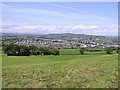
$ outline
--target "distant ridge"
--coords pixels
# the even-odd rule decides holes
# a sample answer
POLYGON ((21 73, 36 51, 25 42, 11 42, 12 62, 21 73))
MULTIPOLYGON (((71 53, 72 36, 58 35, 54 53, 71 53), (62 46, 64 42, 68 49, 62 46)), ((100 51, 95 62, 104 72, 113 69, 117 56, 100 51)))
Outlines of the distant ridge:
POLYGON ((100 43, 104 43, 109 44, 107 43, 112 44, 117 44, 118 42, 118 37, 116 36, 107 36, 93 35, 79 34, 70 33, 56 34, 28 34, 30 33, 27 34, 23 33, 25 34, 17 33, 3 33, 2 36, 12 36, 19 37, 19 39, 22 35, 22 37, 26 36, 24 37, 29 36, 31 37, 29 38, 34 38, 32 37, 36 38, 41 39, 39 38, 43 39, 47 39, 62 40, 74 40, 85 43, 96 42, 100 43))
POLYGON ((94 36, 98 36, 111 37, 119 37, 117 36, 111 36, 99 35, 95 35, 85 34, 81 34, 69 33, 52 33, 48 34, 36 33, 15 33, 11 32, 7 33, 2 32, 2 35, 6 35, 4 34, 8 35, 6 34, 13 35, 83 35, 94 36))

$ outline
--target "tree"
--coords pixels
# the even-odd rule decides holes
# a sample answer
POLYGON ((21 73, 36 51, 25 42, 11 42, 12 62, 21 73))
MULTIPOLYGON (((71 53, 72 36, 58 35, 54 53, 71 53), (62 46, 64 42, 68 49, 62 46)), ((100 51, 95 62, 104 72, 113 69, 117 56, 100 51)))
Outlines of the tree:
POLYGON ((108 46, 105 50, 107 54, 112 54, 113 50, 113 49, 109 47, 108 46))
POLYGON ((80 54, 84 54, 85 50, 85 48, 80 48, 80 54))
POLYGON ((6 52, 7 56, 29 56, 30 55, 30 51, 28 47, 24 45, 18 45, 13 43, 9 43, 9 44, 4 45, 3 50, 5 54, 6 52))
POLYGON ((51 55, 51 53, 49 49, 45 48, 41 48, 41 51, 43 55, 51 55))
POLYGON ((41 55, 41 52, 38 47, 34 46, 35 45, 30 45, 32 46, 29 46, 31 56, 32 55, 41 55))
POLYGON ((35 50, 39 48, 33 45, 30 45, 29 48, 31 50, 35 50))
POLYGON ((4 45, 3 49, 4 53, 5 53, 9 56, 17 56, 21 53, 18 52, 20 52, 20 48, 19 45, 12 43, 4 45))
POLYGON ((117 53, 120 53, 120 49, 119 46, 116 50, 117 53))
POLYGON ((29 56, 30 55, 30 51, 29 47, 28 47, 24 45, 20 45, 20 56, 29 56))
POLYGON ((41 55, 41 51, 37 50, 30 50, 30 54, 33 55, 41 55))
POLYGON ((60 54, 58 49, 50 49, 51 55, 59 55, 60 54))

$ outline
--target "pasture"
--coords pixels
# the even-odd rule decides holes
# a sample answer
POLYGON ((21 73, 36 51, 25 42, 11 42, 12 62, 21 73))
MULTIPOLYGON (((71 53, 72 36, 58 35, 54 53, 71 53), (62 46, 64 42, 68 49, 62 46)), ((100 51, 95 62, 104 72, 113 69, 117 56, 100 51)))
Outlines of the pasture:
POLYGON ((118 56, 116 52, 114 50, 113 54, 108 55, 105 51, 93 52, 86 51, 84 55, 80 55, 78 49, 61 49, 60 51, 60 55, 56 56, 40 56, 42 55, 34 56, 6 56, 4 53, 2 56, 2 75, 3 79, 2 84, 3 88, 117 88, 118 86, 118 56))

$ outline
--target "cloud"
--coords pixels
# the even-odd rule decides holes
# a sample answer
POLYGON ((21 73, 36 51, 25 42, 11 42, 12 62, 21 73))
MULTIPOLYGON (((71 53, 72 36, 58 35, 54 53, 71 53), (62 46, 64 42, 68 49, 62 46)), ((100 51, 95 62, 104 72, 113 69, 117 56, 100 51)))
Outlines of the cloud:
MULTIPOLYGON (((24 8, 12 7, 13 6, 3 4, 3 12, 5 10, 17 13, 28 14, 33 14, 46 15, 50 16, 63 17, 68 18, 72 19, 70 18, 77 19, 93 19, 104 20, 108 18, 106 17, 99 16, 95 15, 92 15, 87 13, 85 14, 81 13, 81 10, 74 8, 63 6, 59 5, 57 6, 61 7, 69 9, 71 9, 67 11, 70 11, 68 12, 61 12, 63 11, 59 12, 61 11, 49 10, 44 9, 32 8, 26 8, 28 7, 24 8), (74 12, 71 12, 71 10, 75 10, 74 11, 74 12), (75 12, 77 11, 78 11, 80 12, 75 12)), ((53 3, 52 5, 54 5, 53 3)))
MULTIPOLYGON (((100 19, 98 20, 103 19, 101 20, 106 19, 108 18, 106 17, 100 16, 88 14, 91 12, 83 10, 76 8, 64 6, 59 4, 51 3, 46 3, 44 4, 52 5, 53 6, 62 8, 67 9, 70 11, 71 10, 76 11, 80 13, 82 14, 80 15, 84 15, 84 16, 89 18, 100 19)), ((72 14, 79 17, 78 14, 74 13, 70 13, 72 14)))
MULTIPOLYGON (((62 26, 52 25, 41 25, 43 24, 33 25, 25 23, 18 23, 18 24, 13 22, 8 22, 10 23, 2 23, 3 32, 26 33, 39 33, 43 34, 52 33, 73 33, 86 34, 103 35, 117 35, 118 31, 117 25, 105 26, 89 25, 66 25, 62 26)), ((66 24, 70 22, 68 21, 76 21, 74 22, 82 21, 82 19, 84 23, 85 19, 88 23, 90 19, 91 20, 90 23, 96 19, 96 21, 99 21, 99 23, 101 19, 103 23, 105 19, 107 19, 108 18, 99 16, 95 15, 92 15, 88 13, 83 14, 83 12, 81 12, 81 10, 74 8, 59 5, 57 6, 66 9, 66 12, 44 9, 32 8, 14 7, 9 5, 3 4, 3 11, 6 11, 13 12, 13 13, 9 15, 13 15, 13 19, 15 16, 16 15, 25 15, 29 17, 30 17, 31 20, 36 19, 34 18, 40 19, 40 17, 39 15, 44 15, 53 16, 52 20, 55 17, 64 17, 63 19, 61 18, 58 20, 57 21, 59 22, 59 20, 63 20, 63 24, 65 22, 66 24), (34 15, 38 15, 39 17, 35 17, 34 15), (14 12, 15 13, 17 14, 14 15, 14 12), (33 17, 30 16, 33 15, 33 17), (70 12, 67 12, 68 11, 70 12), (67 21, 69 22, 66 22, 67 21)), ((9 21, 7 17, 6 21, 5 20, 2 22, 5 22, 9 21)), ((24 22, 25 22, 26 19, 23 19, 24 22)), ((54 20, 50 22, 54 22, 57 20, 54 21, 54 20)), ((48 22, 49 20, 47 19, 46 21, 48 22)), ((3 13, 3 15, 5 14, 7 13, 3 13)), ((14 21, 16 22, 18 20, 14 21)), ((47 18, 42 18, 45 19, 47 18)))
POLYGON ((45 4, 53 6, 58 8, 59 7, 65 9, 71 10, 83 13, 88 13, 88 11, 82 10, 81 10, 77 8, 70 7, 58 4, 52 3, 48 2, 50 3, 45 2, 47 3, 43 3, 45 4))
POLYGON ((118 29, 117 25, 112 25, 107 27, 106 25, 106 27, 104 26, 88 25, 73 25, 63 26, 47 25, 3 25, 3 32, 7 32, 20 33, 37 33, 42 34, 57 33, 70 33, 81 34, 85 34, 100 35, 118 35, 118 29))
POLYGON ((14 12, 21 13, 34 14, 40 14, 53 15, 60 15, 62 14, 56 11, 48 10, 39 9, 33 8, 16 8, 6 5, 8 6, 4 5, 6 6, 3 6, 3 11, 6 10, 14 12))

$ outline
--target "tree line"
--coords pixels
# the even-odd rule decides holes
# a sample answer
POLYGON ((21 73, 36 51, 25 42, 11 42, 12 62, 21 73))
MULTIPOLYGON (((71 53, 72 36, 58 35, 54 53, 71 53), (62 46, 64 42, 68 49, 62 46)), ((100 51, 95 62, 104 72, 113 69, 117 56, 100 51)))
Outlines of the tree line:
MULTIPOLYGON (((60 55, 59 49, 55 49, 51 48, 53 49, 48 48, 44 48, 40 47, 40 48, 33 45, 28 46, 24 45, 20 45, 12 43, 8 43, 10 44, 3 44, 3 52, 7 54, 7 56, 22 56, 37 55, 60 55)), ((101 49, 94 49, 80 48, 79 52, 80 52, 81 56, 82 55, 86 52, 85 51, 93 52, 104 51, 101 49)), ((117 53, 120 53, 120 48, 112 48, 108 47, 103 50, 105 50, 107 54, 112 54, 112 53, 115 49, 117 53)))
MULTIPOLYGON (((106 47, 105 50, 107 54, 113 54, 111 53, 115 50, 117 53, 120 53, 120 48, 116 48, 106 47)), ((97 50, 95 49, 91 50, 84 48, 80 48, 79 52, 81 53, 79 54, 84 54, 86 50, 87 51, 92 52, 103 51, 101 50, 97 50)))
POLYGON ((60 54, 58 49, 53 49, 43 48, 39 48, 33 45, 29 46, 24 45, 20 45, 12 43, 11 44, 7 44, 3 45, 3 52, 7 54, 7 56, 23 56, 36 55, 59 55, 60 54))

